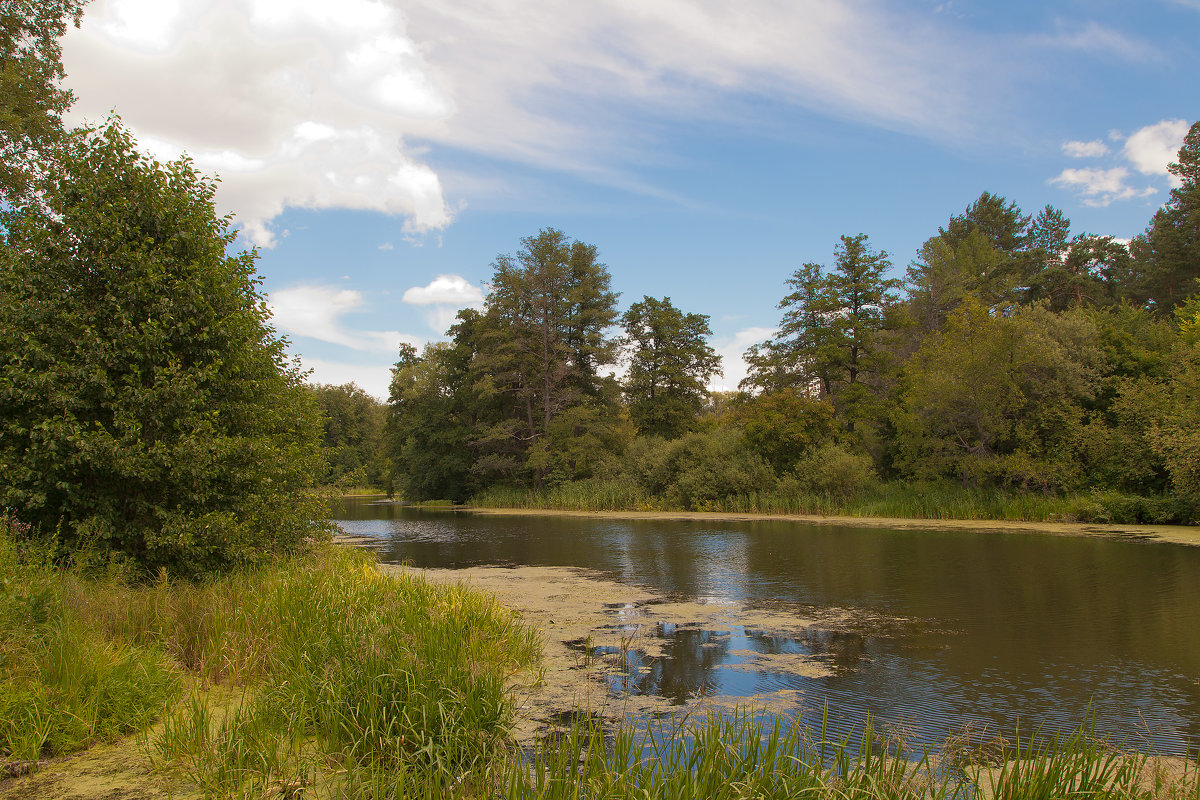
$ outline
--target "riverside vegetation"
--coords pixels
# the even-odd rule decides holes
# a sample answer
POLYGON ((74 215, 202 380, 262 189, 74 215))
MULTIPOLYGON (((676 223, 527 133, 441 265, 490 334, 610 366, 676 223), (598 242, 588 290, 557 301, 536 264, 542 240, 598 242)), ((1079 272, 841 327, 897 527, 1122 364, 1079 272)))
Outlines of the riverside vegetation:
MULTIPOLYGON (((784 798, 863 798, 1040 797, 1200 798, 1200 782, 1194 761, 1154 759, 1098 742, 1082 730, 1073 736, 1011 743, 968 737, 949 742, 940 753, 910 753, 900 741, 865 730, 860 742, 828 741, 780 720, 742 714, 640 729, 601 730, 583 713, 570 731, 524 751, 509 742, 514 682, 537 680, 539 636, 491 598, 458 585, 435 585, 416 576, 382 574, 365 553, 323 545, 291 558, 197 581, 132 581, 128 571, 80 553, 66 568, 53 565, 50 552, 9 520, 0 536, 0 659, 0 762, 8 774, 22 773, 41 759, 141 731, 139 751, 173 796, 235 797, 784 798)), ((36 776, 0 778, 0 794, 37 792, 36 776)))
POLYGON ((214 213, 214 185, 185 158, 165 165, 143 154, 120 121, 67 131, 58 39, 84 9, 79 0, 13 4, 0 21, 0 381, 0 795, 62 795, 33 776, 43 760, 130 735, 170 797, 658 797, 709 796, 918 797, 968 795, 976 783, 996 796, 1200 797, 1194 765, 1164 773, 1162 763, 1100 747, 1085 735, 1024 749, 985 774, 970 757, 956 773, 872 745, 823 744, 753 718, 713 719, 666 739, 624 731, 611 740, 585 724, 526 753, 509 742, 514 681, 537 680, 538 636, 492 599, 463 587, 383 575, 365 554, 331 548, 317 484, 379 479, 381 445, 398 488, 408 497, 459 500, 481 491, 624 491, 625 502, 715 506, 745 497, 847 497, 881 477, 957 482, 969 492, 1020 491, 1050 496, 1083 490, 1111 514, 1109 497, 1140 504, 1131 514, 1194 519, 1197 499, 1197 319, 1194 230, 1200 133, 1193 127, 1176 166, 1181 185, 1131 252, 1096 237, 1068 238, 1065 220, 1048 210, 1032 222, 1004 200, 985 195, 923 251, 906 306, 897 304, 865 237, 844 237, 835 272, 810 265, 795 273, 779 337, 752 352, 752 391, 739 398, 707 396, 703 383, 715 370, 706 318, 647 296, 624 314, 625 341, 609 336, 617 302, 595 248, 550 229, 528 238, 516 258, 501 255, 484 312, 462 312, 447 344, 401 353, 387 413, 314 395, 271 326, 252 252, 231 253, 230 220, 214 213), (632 355, 626 383, 597 377, 622 344, 632 355), (330 432, 335 413, 375 428, 330 432), (964 389, 986 385, 986 405, 964 389), (907 307, 912 325, 887 322, 907 307))
MULTIPOLYGON (((985 192, 924 244, 901 281, 889 276, 890 258, 861 235, 840 237, 833 265, 805 264, 788 277, 776 334, 746 352, 749 373, 736 393, 706 389, 719 367, 706 315, 682 312, 666 298, 643 297, 621 315, 598 249, 550 228, 523 239, 516 255, 498 255, 484 308, 463 310, 443 341, 418 351, 405 345, 395 365, 381 443, 390 462, 390 484, 404 499, 593 510, 662 509, 824 513, 1136 523, 1193 523, 1200 520, 1200 213, 1200 129, 1195 124, 1170 168, 1179 184, 1144 232, 1127 246, 1109 237, 1070 233, 1070 221, 1053 207, 1028 215, 1015 203, 985 192), (624 378, 604 374, 616 362, 626 365, 624 378)), ((355 387, 322 387, 350 399, 355 387)))

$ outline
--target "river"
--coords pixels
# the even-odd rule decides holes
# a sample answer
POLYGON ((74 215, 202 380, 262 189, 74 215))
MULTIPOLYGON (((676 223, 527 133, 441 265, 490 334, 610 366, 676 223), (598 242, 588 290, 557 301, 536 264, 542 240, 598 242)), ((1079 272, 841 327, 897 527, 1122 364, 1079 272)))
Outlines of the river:
POLYGON ((460 568, 478 565, 576 567, 666 598, 769 611, 777 618, 818 619, 800 632, 735 624, 716 631, 701 625, 658 625, 653 634, 665 640, 655 655, 631 659, 623 679, 611 682, 612 691, 662 695, 679 704, 699 695, 746 696, 792 689, 797 712, 817 719, 827 705, 836 723, 849 732, 869 715, 879 724, 902 730, 912 741, 933 743, 966 726, 998 732, 1070 730, 1090 717, 1098 733, 1126 746, 1177 755, 1200 742, 1200 547, 1134 539, 800 524, 787 521, 665 520, 484 515, 449 511, 421 511, 352 498, 334 515, 346 534, 366 537, 384 561, 405 562, 421 568, 460 568), (756 656, 797 653, 824 666, 822 670, 728 669, 756 656))

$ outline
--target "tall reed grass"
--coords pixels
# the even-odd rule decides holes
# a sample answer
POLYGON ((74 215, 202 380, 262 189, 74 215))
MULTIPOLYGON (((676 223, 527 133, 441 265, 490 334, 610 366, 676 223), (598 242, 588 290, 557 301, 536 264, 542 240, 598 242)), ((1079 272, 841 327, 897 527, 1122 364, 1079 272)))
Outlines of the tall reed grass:
POLYGON ((1017 741, 1002 751, 998 765, 968 757, 948 760, 938 753, 910 751, 901 739, 878 735, 869 722, 858 741, 827 739, 825 723, 813 739, 804 727, 785 719, 743 714, 711 716, 665 727, 624 728, 608 741, 599 729, 585 722, 527 755, 509 759, 497 782, 497 794, 505 798, 643 800, 802 798, 837 800, 941 800, 987 798, 998 800, 1058 800, 1068 798, 1097 798, 1139 800, 1177 800, 1200 797, 1200 773, 1194 760, 1167 765, 1139 753, 1126 753, 1097 740, 1086 726, 1070 735, 1017 741))
POLYGON ((472 498, 471 505, 487 508, 543 509, 589 511, 704 511, 765 514, 942 519, 1112 523, 1129 524, 1179 522, 1181 512, 1171 498, 1143 497, 1111 492, 1097 492, 1053 495, 1017 490, 965 488, 946 483, 880 483, 849 497, 807 493, 754 492, 733 495, 698 505, 682 506, 648 494, 631 481, 594 479, 557 485, 536 490, 502 486, 491 487, 472 498))
POLYGON ((50 561, 50 549, 33 543, 6 521, 0 538, 0 759, 29 761, 78 749, 96 741, 143 729, 166 711, 161 730, 147 742, 160 766, 181 771, 212 796, 254 795, 324 782, 342 792, 403 781, 411 788, 443 787, 481 769, 505 743, 513 711, 510 678, 537 665, 540 645, 536 634, 490 597, 459 586, 437 586, 417 576, 383 574, 366 553, 330 546, 251 570, 191 582, 171 580, 165 573, 150 583, 134 583, 118 569, 80 563, 61 569, 50 561), (170 703, 183 685, 193 688, 181 704, 170 703))

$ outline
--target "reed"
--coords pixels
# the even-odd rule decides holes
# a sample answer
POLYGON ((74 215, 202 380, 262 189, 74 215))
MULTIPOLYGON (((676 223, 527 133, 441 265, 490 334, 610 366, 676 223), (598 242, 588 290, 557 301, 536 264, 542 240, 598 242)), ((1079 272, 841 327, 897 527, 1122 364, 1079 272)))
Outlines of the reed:
POLYGON ((627 479, 577 481, 539 489, 504 486, 491 487, 472 498, 471 505, 488 508, 544 509, 590 511, 707 511, 757 514, 1021 521, 1115 523, 1126 524, 1179 522, 1183 512, 1171 498, 1134 496, 1113 492, 1084 492, 1058 495, 1018 490, 967 488, 945 483, 878 483, 849 497, 801 492, 762 491, 731 495, 699 504, 672 503, 669 498, 650 495, 627 479))
POLYGON ((1169 767, 1145 754, 1124 752, 1096 739, 1087 725, 1067 736, 1035 737, 1009 745, 999 766, 961 757, 948 761, 942 753, 912 752, 901 739, 879 734, 868 721, 858 740, 829 740, 825 718, 815 738, 793 720, 740 713, 674 723, 665 727, 623 728, 609 739, 589 721, 579 724, 566 735, 549 741, 529 755, 513 755, 499 773, 495 793, 502 797, 547 800, 587 798, 665 800, 702 797, 717 800, 752 798, 792 798, 874 800, 949 800, 953 799, 1036 800, 1055 798, 1105 798, 1109 800, 1170 800, 1200 797, 1200 779, 1195 762, 1179 758, 1169 767))

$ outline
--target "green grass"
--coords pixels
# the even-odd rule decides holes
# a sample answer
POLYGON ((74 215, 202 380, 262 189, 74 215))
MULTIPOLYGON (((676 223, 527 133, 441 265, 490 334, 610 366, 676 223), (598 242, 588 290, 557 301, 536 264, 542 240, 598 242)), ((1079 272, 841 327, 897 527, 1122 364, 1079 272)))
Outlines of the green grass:
POLYGON ((471 505, 488 508, 532 508, 587 511, 706 511, 740 513, 932 519, 994 520, 1136 524, 1141 523, 1176 523, 1184 520, 1187 512, 1169 497, 1141 497, 1112 491, 1053 495, 1016 490, 962 488, 956 485, 940 483, 916 484, 896 482, 879 484, 850 497, 797 493, 760 492, 734 495, 696 507, 682 507, 645 493, 637 486, 623 480, 587 480, 534 490, 500 486, 487 489, 471 499, 471 505))
POLYGON ((135 583, 114 566, 78 563, 62 569, 5 519, 0 542, 0 759, 33 760, 139 730, 153 766, 183 777, 208 797, 483 798, 846 798, 1200 798, 1195 762, 1162 762, 1099 743, 1088 732, 994 749, 948 746, 939 753, 916 753, 867 729, 857 746, 810 736, 785 720, 741 714, 714 716, 665 729, 632 723, 611 736, 588 721, 526 753, 509 740, 513 677, 532 681, 539 652, 538 636, 492 598, 462 587, 435 585, 417 577, 385 575, 363 552, 324 546, 306 555, 198 582, 174 581, 164 574, 149 583, 135 583))
POLYGON ((459 586, 438 586, 411 575, 384 575, 366 553, 328 546, 262 567, 195 582, 175 581, 162 574, 151 583, 133 583, 119 570, 84 566, 56 567, 42 548, 5 522, 0 540, 0 759, 31 760, 71 752, 94 742, 141 730, 166 713, 160 730, 146 740, 158 766, 180 772, 214 797, 268 794, 287 786, 323 785, 336 794, 399 781, 415 792, 444 788, 482 770, 505 745, 512 716, 511 677, 536 665, 540 650, 536 634, 490 597, 459 586), (183 685, 193 687, 180 703, 171 703, 183 685))
MULTIPOLYGON (((24 762, 65 753, 139 730, 150 723, 179 688, 179 675, 161 648, 122 637, 111 637, 95 625, 89 606, 91 584, 78 569, 59 570, 51 561, 48 547, 17 539, 14 524, 0 516, 0 757, 24 762)), ((122 580, 115 574, 99 580, 107 587, 117 587, 122 580)))
POLYGON ((937 753, 912 753, 901 740, 878 737, 869 724, 854 749, 847 740, 829 741, 823 733, 812 739, 801 726, 743 713, 730 716, 712 715, 697 722, 634 733, 625 728, 606 743, 601 731, 584 724, 549 742, 528 757, 511 757, 498 781, 497 793, 504 798, 639 800, 802 798, 841 800, 949 800, 953 798, 995 798, 999 800, 1051 800, 1061 798, 1179 799, 1200 797, 1200 774, 1195 763, 1183 760, 1166 763, 1110 747, 1083 728, 1072 735, 1014 743, 993 766, 963 753, 952 763, 937 753))

